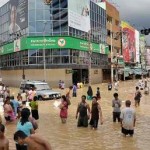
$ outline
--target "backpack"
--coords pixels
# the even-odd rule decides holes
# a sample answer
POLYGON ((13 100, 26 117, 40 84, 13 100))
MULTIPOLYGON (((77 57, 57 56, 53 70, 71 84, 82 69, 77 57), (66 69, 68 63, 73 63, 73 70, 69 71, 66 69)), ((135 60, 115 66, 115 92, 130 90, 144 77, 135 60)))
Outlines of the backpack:
POLYGON ((140 93, 139 91, 137 95, 140 99, 142 96, 141 91, 140 93))
POLYGON ((139 91, 135 97, 134 99, 136 100, 140 100, 140 99, 142 96, 141 92, 139 91))

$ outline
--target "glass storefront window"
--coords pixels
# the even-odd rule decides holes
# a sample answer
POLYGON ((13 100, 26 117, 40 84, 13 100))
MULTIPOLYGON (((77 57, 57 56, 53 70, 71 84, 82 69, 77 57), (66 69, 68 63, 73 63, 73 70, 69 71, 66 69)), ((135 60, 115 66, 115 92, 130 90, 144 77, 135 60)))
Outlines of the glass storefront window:
MULTIPOLYGON (((43 49, 39 49, 38 51, 37 49, 37 56, 43 56, 43 49)), ((45 50, 45 54, 46 52, 48 50, 45 50)), ((47 54, 46 53, 46 55, 47 55, 47 54)))
POLYGON ((60 56, 53 56, 53 64, 60 64, 61 63, 60 58, 60 56))
POLYGON ((44 66, 43 61, 43 57, 37 57, 37 64, 43 64, 44 66))
POLYGON ((60 50, 53 50, 53 55, 59 55, 60 57, 60 50))
POLYGON ((61 51, 60 55, 69 55, 69 50, 67 49, 61 49, 60 53, 61 51))
POLYGON ((36 57, 37 55, 37 50, 29 50, 29 57, 34 57, 32 56, 36 57))
POLYGON ((29 64, 37 64, 36 61, 36 57, 29 57, 29 64))
POLYGON ((62 56, 61 59, 62 61, 61 62, 62 64, 69 63, 69 56, 62 56))

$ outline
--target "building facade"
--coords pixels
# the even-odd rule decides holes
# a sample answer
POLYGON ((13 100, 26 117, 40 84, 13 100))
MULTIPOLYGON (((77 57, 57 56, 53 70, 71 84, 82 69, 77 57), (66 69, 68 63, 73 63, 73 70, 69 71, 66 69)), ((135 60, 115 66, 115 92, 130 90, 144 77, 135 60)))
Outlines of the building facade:
POLYGON ((120 20, 120 16, 119 12, 116 7, 107 1, 105 1, 101 3, 101 7, 102 6, 106 8, 107 21, 106 25, 107 33, 107 42, 106 40, 109 50, 109 62, 110 66, 109 69, 104 70, 104 74, 106 74, 105 76, 105 80, 109 80, 110 78, 110 76, 112 76, 113 80, 118 79, 118 70, 124 68, 124 63, 118 63, 121 58, 122 60, 122 56, 121 39, 121 35, 120 20), (111 74, 111 72, 113 72, 113 77, 111 74))
POLYGON ((90 2, 86 0, 81 4, 79 0, 75 1, 59 0, 53 0, 51 4, 47 5, 41 0, 25 0, 23 1, 11 0, 0 8, 0 19, 4 20, 0 24, 0 58, 1 74, 4 83, 14 86, 18 86, 22 79, 31 80, 45 80, 53 86, 57 86, 59 79, 65 82, 67 86, 79 82, 88 82, 89 67, 89 51, 92 51, 91 57, 92 61, 91 62, 92 66, 91 71, 92 83, 97 83, 102 82, 103 78, 102 70, 108 68, 108 50, 106 46, 106 10, 102 8, 94 2, 90 2), (83 7, 78 7, 80 5, 83 7), (80 9, 73 9, 78 8, 80 9))

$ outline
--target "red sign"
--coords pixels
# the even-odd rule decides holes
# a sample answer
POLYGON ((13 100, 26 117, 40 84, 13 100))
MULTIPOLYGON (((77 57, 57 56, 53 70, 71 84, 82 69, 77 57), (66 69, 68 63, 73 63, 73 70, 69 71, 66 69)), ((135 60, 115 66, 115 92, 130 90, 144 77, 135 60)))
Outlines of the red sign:
POLYGON ((136 55, 135 40, 135 29, 125 22, 122 22, 122 43, 123 57, 125 62, 135 62, 136 60, 136 55))

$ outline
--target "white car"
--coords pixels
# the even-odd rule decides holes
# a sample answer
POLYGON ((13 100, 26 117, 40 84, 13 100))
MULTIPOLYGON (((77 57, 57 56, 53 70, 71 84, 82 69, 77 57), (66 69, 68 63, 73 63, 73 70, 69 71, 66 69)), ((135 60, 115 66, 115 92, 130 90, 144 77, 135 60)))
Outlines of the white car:
POLYGON ((40 81, 23 81, 20 86, 20 93, 22 93, 24 89, 26 92, 30 90, 31 87, 36 89, 36 94, 38 98, 38 100, 46 100, 53 99, 57 99, 61 98, 61 93, 59 92, 53 91, 46 82, 40 81))

